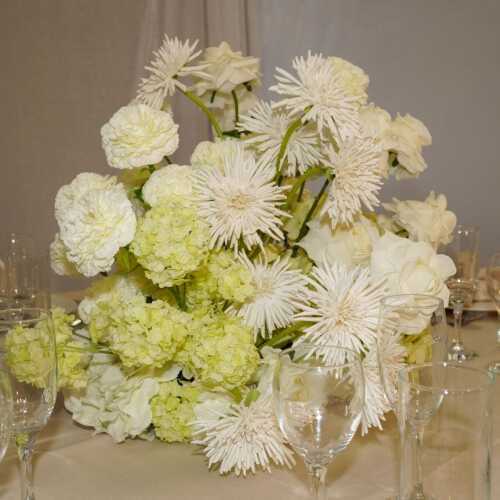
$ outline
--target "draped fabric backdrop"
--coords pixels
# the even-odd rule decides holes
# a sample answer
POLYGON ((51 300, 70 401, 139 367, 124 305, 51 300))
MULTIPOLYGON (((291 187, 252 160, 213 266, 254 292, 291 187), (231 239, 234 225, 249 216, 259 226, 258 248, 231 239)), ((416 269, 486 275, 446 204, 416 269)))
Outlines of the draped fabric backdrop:
MULTIPOLYGON (((159 47, 164 32, 184 38, 199 39, 201 48, 226 40, 236 49, 262 58, 263 81, 261 96, 272 98, 264 89, 271 84, 276 64, 289 69, 292 56, 305 54, 309 49, 343 57, 363 67, 371 77, 369 96, 392 114, 408 112, 424 121, 433 135, 434 144, 424 152, 430 168, 417 181, 389 182, 381 196, 385 201, 393 197, 423 199, 431 188, 445 193, 460 222, 480 225, 483 260, 500 247, 500 163, 497 144, 500 127, 500 59, 497 52, 500 45, 500 3, 496 0, 420 0, 208 0, 3 0, 0 4, 0 59, 2 63, 0 129, 2 160, 0 188, 1 239, 10 231, 32 233, 40 249, 46 249, 54 235, 53 200, 58 188, 83 170, 110 173, 100 146, 100 128, 116 110, 134 97, 136 86, 153 51, 159 47)), ((175 160, 187 163, 194 144, 210 135, 206 120, 192 104, 179 95, 174 102, 175 117, 181 128, 181 145, 175 160)), ((59 288, 82 286, 76 280, 58 279, 54 285, 59 288)))

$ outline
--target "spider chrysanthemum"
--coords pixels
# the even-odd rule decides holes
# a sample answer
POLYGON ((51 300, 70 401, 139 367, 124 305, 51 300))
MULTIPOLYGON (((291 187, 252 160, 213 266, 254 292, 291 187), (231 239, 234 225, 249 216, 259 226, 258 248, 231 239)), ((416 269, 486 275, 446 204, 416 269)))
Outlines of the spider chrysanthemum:
POLYGON ((267 264, 261 261, 252 262, 244 255, 242 261, 251 274, 255 292, 239 307, 232 306, 227 312, 242 317, 245 324, 253 330, 255 335, 259 334, 265 338, 270 336, 275 329, 287 327, 293 320, 294 314, 298 311, 300 298, 304 297, 306 282, 306 278, 299 270, 291 269, 290 263, 287 258, 275 260, 272 264, 267 264))
POLYGON ((291 64, 297 73, 297 77, 278 67, 276 78, 278 83, 269 89, 287 97, 273 105, 277 108, 285 108, 291 116, 302 116, 302 122, 311 121, 315 122, 321 135, 328 130, 339 143, 346 138, 357 134, 359 130, 358 115, 359 102, 356 96, 350 94, 345 86, 343 77, 334 64, 320 54, 313 54, 309 52, 307 57, 296 57, 291 64))
POLYGON ((234 471, 236 475, 245 474, 250 471, 254 474, 258 468, 269 471, 271 463, 282 466, 291 467, 294 463, 293 454, 287 446, 277 424, 271 404, 270 398, 261 398, 247 406, 243 403, 233 404, 225 411, 213 409, 211 415, 204 419, 198 419, 193 423, 195 439, 194 443, 202 446, 209 462, 209 466, 218 465, 221 475, 234 471))
POLYGON ((198 41, 196 40, 192 43, 188 40, 181 42, 177 37, 169 38, 166 34, 162 45, 154 54, 154 59, 145 69, 151 73, 148 77, 141 80, 137 96, 139 101, 148 105, 154 108, 161 109, 163 105, 165 98, 174 94, 177 88, 185 92, 186 86, 178 79, 188 76, 206 76, 203 72, 204 65, 187 65, 199 55, 201 51, 195 51, 198 41))
POLYGON ((247 248, 263 245, 261 236, 266 235, 278 241, 283 239, 282 224, 280 217, 289 216, 279 206, 285 199, 284 189, 272 181, 273 169, 261 163, 256 163, 255 158, 239 145, 233 151, 223 156, 223 169, 209 168, 196 172, 194 179, 194 190, 200 209, 200 215, 209 223, 211 234, 210 248, 228 246, 236 251, 241 240, 247 248))
MULTIPOLYGON (((273 111, 271 104, 264 102, 260 102, 241 117, 238 126, 239 131, 251 133, 245 139, 245 143, 255 148, 259 155, 259 161, 268 165, 275 165, 278 158, 284 137, 291 121, 284 111, 273 111)), ((319 145, 319 137, 315 128, 308 126, 297 128, 291 136, 280 162, 280 169, 286 161, 287 166, 283 173, 289 176, 293 176, 298 172, 302 175, 310 166, 317 165, 322 159, 321 149, 319 145)))
POLYGON ((362 137, 348 139, 342 144, 338 153, 332 148, 327 149, 328 160, 325 164, 335 175, 325 204, 323 208, 323 213, 327 212, 331 220, 332 228, 334 228, 339 224, 351 225, 357 215, 359 215, 364 207, 371 210, 379 204, 378 194, 383 182, 379 168, 380 152, 379 147, 372 138, 362 137))
POLYGON ((339 364, 344 362, 343 355, 335 347, 347 348, 359 353, 368 351, 368 345, 373 345, 376 337, 380 301, 384 296, 384 280, 372 281, 368 269, 358 268, 350 269, 338 263, 330 265, 325 259, 320 266, 313 268, 310 280, 310 287, 306 292, 307 301, 301 307, 301 311, 295 316, 296 320, 305 321, 312 324, 304 330, 305 335, 300 338, 297 344, 304 342, 315 347, 314 354, 323 357, 327 363, 339 364))

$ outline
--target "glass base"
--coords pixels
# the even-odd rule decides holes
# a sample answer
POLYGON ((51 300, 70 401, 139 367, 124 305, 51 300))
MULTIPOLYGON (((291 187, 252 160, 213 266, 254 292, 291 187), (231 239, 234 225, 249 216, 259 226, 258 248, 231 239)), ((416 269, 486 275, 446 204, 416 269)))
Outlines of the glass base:
POLYGON ((462 362, 476 358, 479 355, 473 351, 466 351, 463 345, 456 342, 453 343, 448 352, 448 361, 462 362))

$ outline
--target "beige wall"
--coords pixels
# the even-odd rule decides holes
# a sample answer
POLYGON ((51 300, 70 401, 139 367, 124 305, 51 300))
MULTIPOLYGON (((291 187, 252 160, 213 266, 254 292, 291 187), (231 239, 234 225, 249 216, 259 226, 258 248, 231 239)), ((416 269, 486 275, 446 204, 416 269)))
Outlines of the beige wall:
MULTIPOLYGON (((47 0, 1 0, 0 5, 0 57, 2 73, 0 80, 0 142, 2 149, 0 188, 1 234, 13 230, 32 233, 40 247, 46 247, 54 234, 53 199, 58 188, 82 171, 108 172, 100 145, 99 128, 116 109, 132 97, 146 54, 158 45, 161 31, 200 39, 203 45, 229 37, 240 49, 249 46, 251 53, 263 57, 264 85, 270 85, 274 65, 288 66, 292 57, 310 49, 344 57, 363 67, 371 75, 370 97, 391 112, 410 112, 424 121, 433 133, 434 145, 425 153, 430 167, 418 182, 389 183, 383 196, 424 197, 431 188, 446 193, 461 222, 481 225, 483 256, 500 249, 500 162, 498 151, 500 128, 500 2, 496 0, 307 0, 47 0)), ((206 135, 207 125, 194 119, 184 104, 177 116, 188 139, 183 145, 179 159, 187 158, 192 142, 206 135)), ((76 286, 73 282, 58 281, 57 286, 76 286)))

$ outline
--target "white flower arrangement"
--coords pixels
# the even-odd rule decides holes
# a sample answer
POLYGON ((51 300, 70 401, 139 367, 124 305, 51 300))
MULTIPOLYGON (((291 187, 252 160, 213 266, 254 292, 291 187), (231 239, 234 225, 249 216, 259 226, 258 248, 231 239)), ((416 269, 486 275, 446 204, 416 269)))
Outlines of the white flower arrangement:
MULTIPOLYGON (((312 345, 312 354, 333 363, 343 363, 327 345, 349 348, 361 354, 366 375, 366 398, 361 432, 381 426, 389 406, 381 383, 376 349, 379 302, 388 293, 426 293, 448 299, 446 279, 455 272, 452 260, 435 252, 438 245, 447 242, 457 219, 446 208, 446 198, 432 194, 425 202, 395 200, 384 207, 394 215, 376 214, 380 190, 387 176, 418 176, 426 167, 421 151, 432 139, 423 123, 409 115, 396 117, 368 102, 368 77, 362 69, 342 59, 309 53, 292 61, 293 72, 277 69, 274 102, 262 102, 254 93, 260 82, 259 60, 234 51, 226 43, 197 52, 195 43, 166 36, 139 88, 135 102, 120 109, 102 129, 102 143, 110 167, 123 169, 120 178, 83 173, 56 195, 56 217, 60 229, 51 248, 53 268, 59 274, 109 275, 96 282, 80 305, 79 315, 89 333, 80 330, 91 353, 76 366, 84 387, 68 388, 65 401, 75 420, 120 441, 129 437, 154 437, 166 441, 190 441, 201 445, 210 466, 218 467, 221 473, 249 474, 274 465, 292 466, 294 457, 278 428, 271 404, 273 371, 282 348, 295 344, 312 345), (179 92, 200 108, 212 126, 214 140, 198 143, 188 165, 175 165, 170 157, 178 147, 179 136, 169 99, 179 92), (318 178, 322 183, 320 189, 311 189, 318 178)), ((380 357, 394 386, 396 372, 411 355, 401 335, 385 339, 380 357)), ((418 322, 408 334, 419 335, 426 326, 418 322)))

